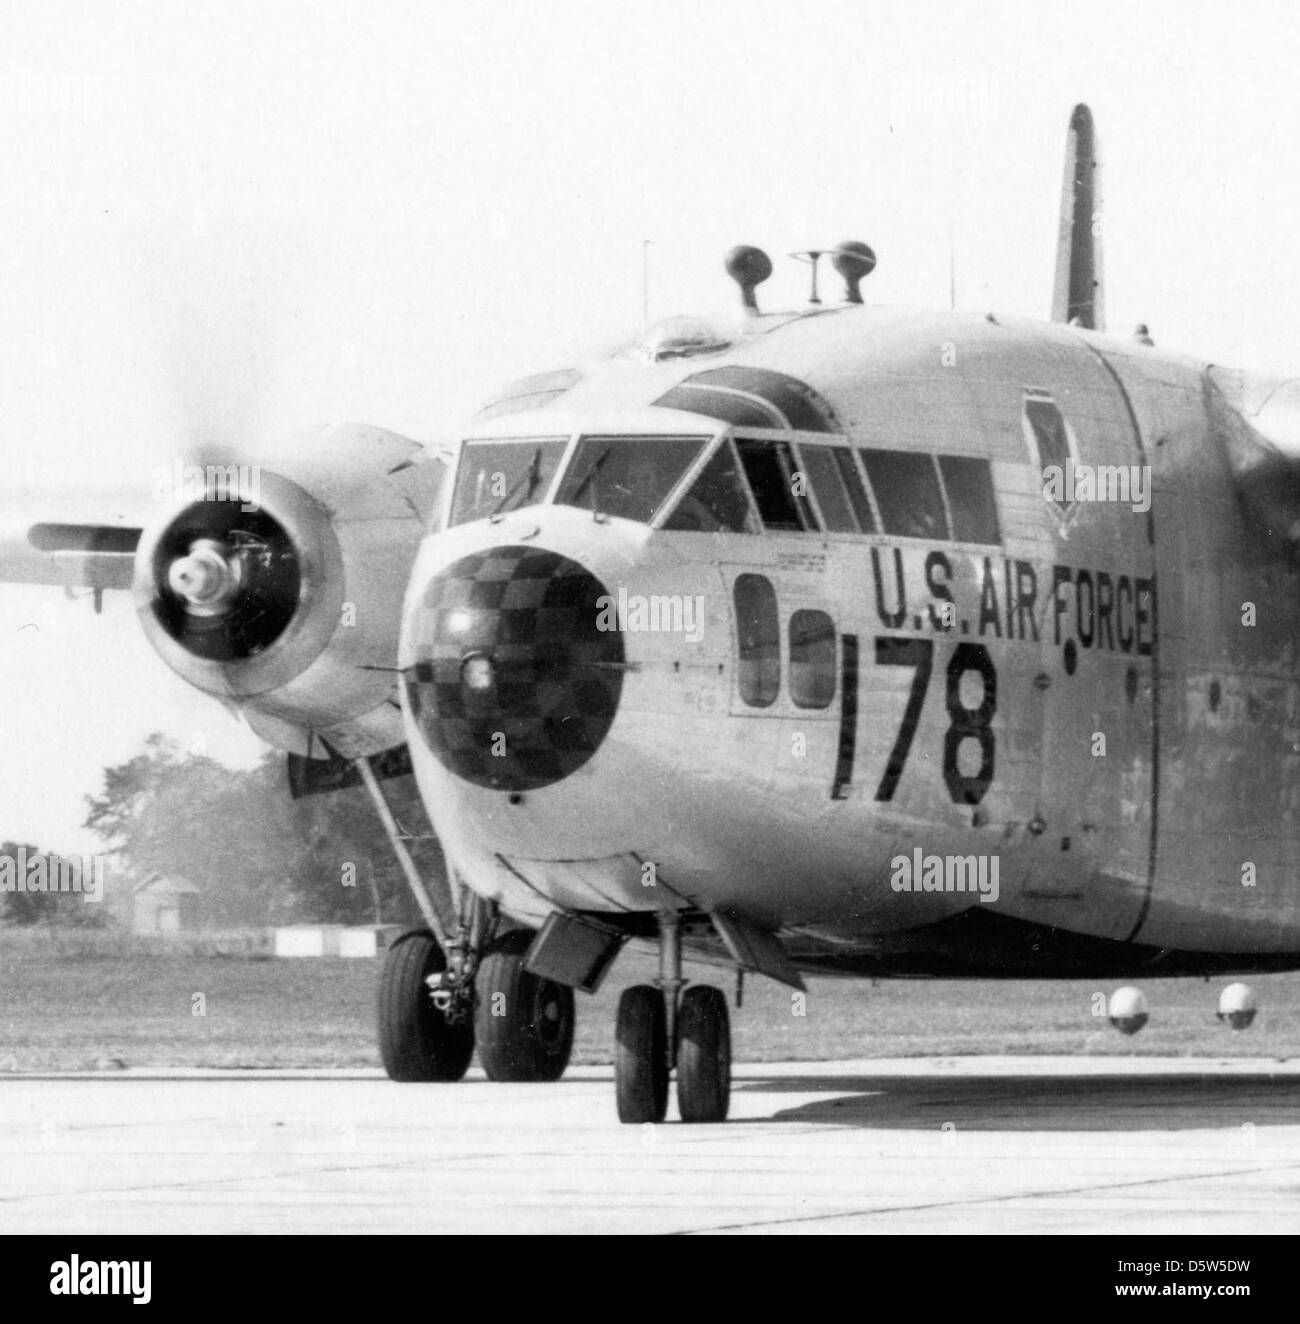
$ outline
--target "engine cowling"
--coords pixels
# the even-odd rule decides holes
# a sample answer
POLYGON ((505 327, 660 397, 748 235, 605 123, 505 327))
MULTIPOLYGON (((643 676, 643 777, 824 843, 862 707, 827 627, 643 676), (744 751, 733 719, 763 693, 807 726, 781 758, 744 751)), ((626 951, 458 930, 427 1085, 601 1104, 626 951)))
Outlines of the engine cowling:
POLYGON ((182 487, 153 525, 145 530, 136 553, 133 591, 144 633, 166 663, 186 681, 241 713, 263 740, 295 753, 322 755, 321 739, 347 758, 373 754, 400 744, 403 738, 395 668, 403 599, 414 558, 436 508, 446 464, 411 440, 367 425, 347 424, 308 432, 260 465, 186 465, 182 487))

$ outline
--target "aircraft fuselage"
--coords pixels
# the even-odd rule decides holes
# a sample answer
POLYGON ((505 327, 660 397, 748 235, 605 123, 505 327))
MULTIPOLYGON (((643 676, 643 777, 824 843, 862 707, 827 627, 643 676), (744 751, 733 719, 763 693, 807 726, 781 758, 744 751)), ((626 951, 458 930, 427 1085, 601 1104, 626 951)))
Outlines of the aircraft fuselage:
POLYGON ((736 914, 777 933, 802 967, 880 972, 1008 974, 1277 967, 1300 964, 1300 819, 1294 782, 1300 739, 1297 572, 1243 511, 1224 450, 1224 427, 1244 425, 1205 364, 1074 328, 955 315, 854 307, 777 324, 716 352, 600 365, 540 406, 475 424, 466 441, 552 440, 565 455, 527 503, 490 518, 454 520, 424 541, 408 593, 400 663, 412 761, 437 832, 463 878, 533 924, 554 908, 619 916, 625 925, 665 907, 736 914), (591 438, 696 440, 699 448, 648 521, 606 514, 600 478, 560 503, 577 448, 591 438), (745 474, 748 516, 682 516, 721 447, 745 474), (807 388, 806 400, 767 389, 778 377, 807 388), (763 487, 779 463, 793 496, 763 487))

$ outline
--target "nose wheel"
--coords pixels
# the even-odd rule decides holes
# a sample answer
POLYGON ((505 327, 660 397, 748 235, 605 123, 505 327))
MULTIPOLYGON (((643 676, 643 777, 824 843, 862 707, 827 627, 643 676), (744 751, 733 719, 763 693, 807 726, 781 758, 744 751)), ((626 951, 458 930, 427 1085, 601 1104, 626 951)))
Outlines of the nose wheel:
POLYGON ((678 1106, 682 1122, 709 1123, 725 1121, 729 1107, 731 1071, 731 1041, 727 1002, 719 989, 701 985, 683 989, 679 924, 676 914, 660 916, 661 973, 657 985, 635 985, 622 993, 617 1012, 615 1070, 617 1109, 620 1122, 634 1124, 662 1122, 666 1116, 670 1074, 675 1065, 678 1106))
POLYGON ((451 999, 440 1007, 430 996, 429 981, 445 973, 448 965, 441 947, 428 931, 411 931, 396 939, 386 954, 380 984, 378 1016, 379 1044, 383 1064, 390 1079, 401 1082, 455 1082, 466 1074, 474 1049, 474 1031, 468 1007, 451 999))

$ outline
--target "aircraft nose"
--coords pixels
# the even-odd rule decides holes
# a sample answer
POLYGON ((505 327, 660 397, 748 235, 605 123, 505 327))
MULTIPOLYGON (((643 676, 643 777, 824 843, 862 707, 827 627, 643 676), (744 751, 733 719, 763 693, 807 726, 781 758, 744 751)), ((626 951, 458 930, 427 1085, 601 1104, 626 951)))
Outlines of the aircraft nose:
POLYGON ((602 612, 605 587, 587 568, 561 554, 536 547, 510 545, 471 554, 437 572, 426 587, 413 626, 413 660, 403 674, 411 712, 428 747, 448 770, 478 786, 505 791, 534 790, 566 778, 590 759, 612 726, 622 687, 624 644, 613 612, 602 612))

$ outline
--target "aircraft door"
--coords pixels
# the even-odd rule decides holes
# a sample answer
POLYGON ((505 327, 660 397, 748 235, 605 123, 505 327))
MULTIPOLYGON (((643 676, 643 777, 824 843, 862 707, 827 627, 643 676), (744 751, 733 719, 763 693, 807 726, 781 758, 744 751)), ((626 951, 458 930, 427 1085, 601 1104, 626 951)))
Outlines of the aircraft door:
POLYGON ((1076 375, 1020 389, 1020 424, 1033 472, 1043 483, 1042 516, 1052 563, 1037 566, 1043 668, 1035 682, 1041 706, 1042 751, 1040 792, 1029 830, 1046 844, 1055 865, 1033 884, 1042 894, 1081 897, 1099 912, 1089 918, 1120 938, 1133 928, 1147 887, 1151 847, 1154 744, 1153 721, 1154 552, 1149 511, 1151 480, 1131 410, 1118 382, 1096 354, 1075 360, 1076 375))
POLYGON ((777 778, 800 780, 810 776, 829 783, 837 757, 841 639, 818 578, 785 575, 769 567, 728 565, 720 568, 730 597, 734 631, 734 674, 728 706, 732 716, 748 719, 743 738, 765 783, 777 778))

